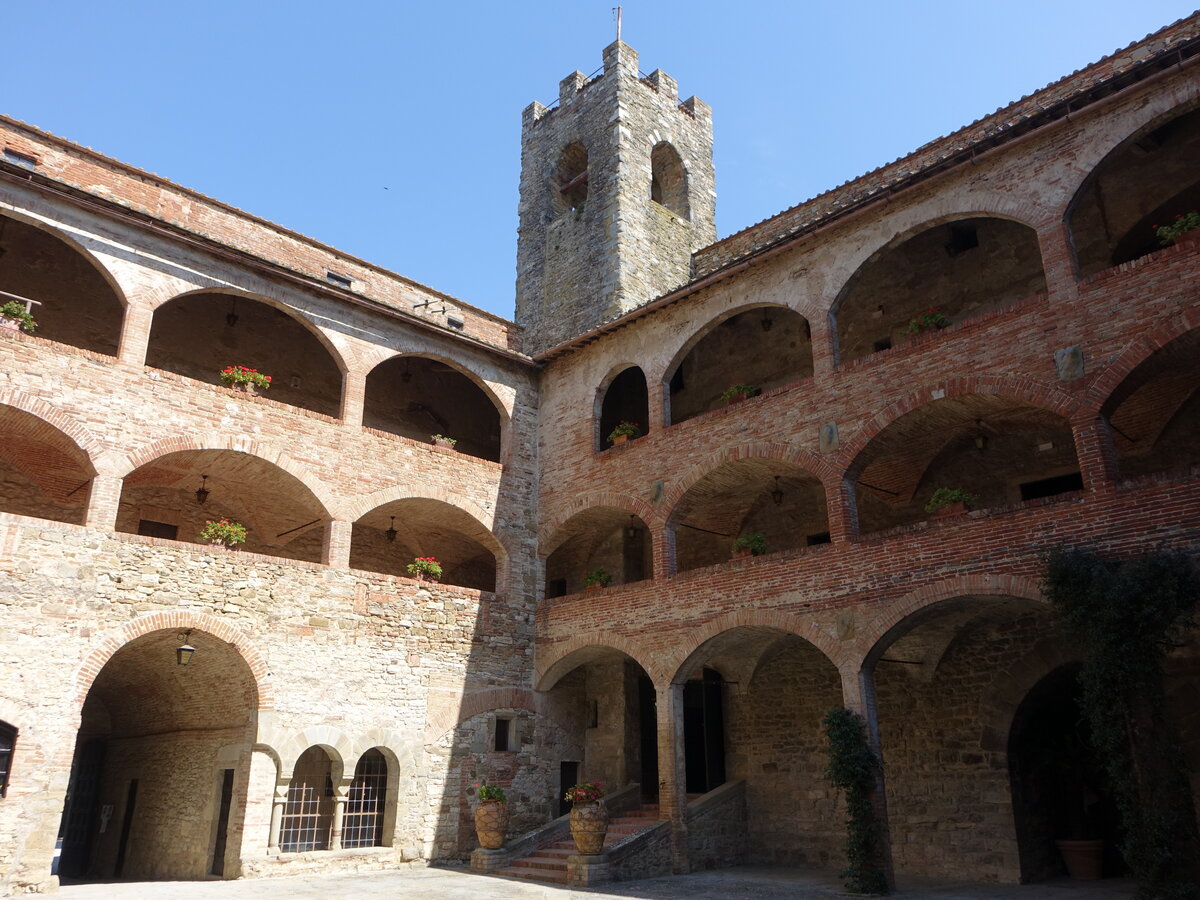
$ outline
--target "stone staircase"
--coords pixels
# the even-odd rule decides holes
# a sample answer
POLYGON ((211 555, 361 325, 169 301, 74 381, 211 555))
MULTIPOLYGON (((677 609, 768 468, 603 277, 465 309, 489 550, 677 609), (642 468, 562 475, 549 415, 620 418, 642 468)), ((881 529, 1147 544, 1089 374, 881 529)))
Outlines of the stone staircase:
MULTIPOLYGON (((568 879, 567 868, 567 858, 577 853, 574 843, 569 837, 563 840, 550 841, 539 846, 526 855, 512 860, 509 866, 494 870, 492 874, 525 880, 556 884, 566 884, 568 879)), ((635 835, 654 826, 661 821, 658 805, 643 805, 642 807, 611 818, 604 846, 608 850, 635 835)))

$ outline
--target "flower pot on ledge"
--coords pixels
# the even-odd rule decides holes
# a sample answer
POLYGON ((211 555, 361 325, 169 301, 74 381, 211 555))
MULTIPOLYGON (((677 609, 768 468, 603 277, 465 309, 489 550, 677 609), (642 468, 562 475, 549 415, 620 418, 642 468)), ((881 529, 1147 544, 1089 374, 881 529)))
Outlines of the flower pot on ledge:
POLYGON ((231 386, 234 391, 237 392, 245 393, 251 396, 260 396, 256 386, 250 383, 236 383, 231 386))
POLYGON ((619 445, 624 444, 629 440, 629 436, 625 434, 620 434, 615 436, 612 440, 612 444, 615 446, 619 445))
POLYGON ((740 548, 732 551, 731 559, 745 559, 753 556, 753 550, 749 548, 740 548))
POLYGON ((968 510, 966 503, 962 501, 957 501, 943 506, 934 512, 932 517, 935 519, 941 519, 965 514, 968 510))
POLYGON ((447 440, 434 439, 433 442, 434 447, 441 452, 446 453, 455 453, 455 443, 447 440))
POLYGON ((6 316, 0 316, 0 328, 12 331, 20 331, 20 323, 17 319, 13 319, 6 316))
POLYGON ((571 834, 579 854, 585 856, 594 856, 602 853, 609 821, 609 814, 602 800, 591 803, 577 803, 572 806, 569 818, 571 834))

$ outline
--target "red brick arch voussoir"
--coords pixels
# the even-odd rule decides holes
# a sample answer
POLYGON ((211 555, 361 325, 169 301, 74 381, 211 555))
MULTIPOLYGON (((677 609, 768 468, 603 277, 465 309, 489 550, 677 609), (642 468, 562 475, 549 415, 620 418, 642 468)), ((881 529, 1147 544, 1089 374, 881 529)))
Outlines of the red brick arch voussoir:
POLYGON ((609 648, 624 654, 640 665, 658 686, 661 682, 652 662, 659 655, 629 637, 610 630, 597 630, 584 635, 576 635, 560 643, 549 645, 539 642, 535 651, 534 687, 539 692, 547 691, 574 666, 563 667, 571 656, 582 650, 593 648, 609 648))
POLYGON ((44 400, 13 389, 0 390, 0 404, 29 414, 51 426, 71 440, 78 449, 86 456, 93 471, 99 471, 98 462, 105 449, 101 442, 77 421, 54 407, 44 400))
POLYGON ((1088 406, 1093 409, 1101 409, 1129 375, 1139 366, 1174 340, 1200 327, 1200 304, 1180 311, 1174 311, 1162 317, 1147 330, 1136 336, 1104 370, 1090 387, 1086 396, 1088 406))
POLYGON ((600 507, 609 507, 621 509, 638 516, 649 529, 653 530, 661 525, 661 517, 649 503, 635 496, 620 491, 607 490, 586 492, 578 495, 559 511, 555 517, 539 536, 539 554, 544 560, 563 542, 556 539, 568 522, 575 516, 590 509, 600 507))

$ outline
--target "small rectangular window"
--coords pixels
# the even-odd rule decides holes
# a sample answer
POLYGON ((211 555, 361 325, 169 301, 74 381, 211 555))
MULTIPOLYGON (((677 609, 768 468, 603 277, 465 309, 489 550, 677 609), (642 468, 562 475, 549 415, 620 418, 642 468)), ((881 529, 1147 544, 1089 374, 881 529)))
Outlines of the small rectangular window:
POLYGON ((32 156, 14 150, 6 147, 4 150, 4 160, 12 164, 28 169, 32 170, 37 168, 38 163, 37 159, 32 156))
POLYGON ((447 316, 447 323, 450 328, 461 331, 465 326, 465 322, 463 319, 452 316, 447 316))
POLYGON ((1073 491, 1078 491, 1083 489, 1081 474, 1077 472, 1020 484, 1020 494, 1023 501, 1043 498, 1073 491))
POLYGON ((495 736, 494 749, 498 752, 507 752, 513 750, 514 734, 513 720, 509 718, 503 718, 497 717, 495 721, 495 736))
POLYGON ((806 545, 811 546, 823 544, 827 544, 831 542, 831 536, 829 532, 823 532, 806 536, 806 545))
POLYGON ((885 338, 874 342, 873 347, 873 352, 880 352, 891 349, 892 345, 892 342, 890 338, 885 338))
POLYGON ((567 582, 565 578, 551 579, 547 588, 547 598, 555 598, 565 596, 567 592, 567 582))
POLYGON ((141 535, 172 540, 176 540, 178 535, 178 526, 176 525, 143 519, 139 521, 137 534, 141 535))
POLYGON ((326 279, 331 283, 339 287, 350 289, 353 285, 353 279, 349 277, 327 269, 326 279))
POLYGON ((0 721, 0 798, 6 797, 11 767, 11 761, 17 733, 16 729, 0 721))

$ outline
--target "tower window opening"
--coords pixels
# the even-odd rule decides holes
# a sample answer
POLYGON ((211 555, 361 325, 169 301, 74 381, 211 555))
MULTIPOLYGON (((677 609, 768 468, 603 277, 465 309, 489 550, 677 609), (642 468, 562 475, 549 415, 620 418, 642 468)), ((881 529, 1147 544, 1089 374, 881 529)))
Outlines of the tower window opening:
POLYGON ((573 142, 564 148, 560 157, 557 174, 558 196, 555 204, 559 211, 563 212, 569 209, 578 211, 583 209, 588 193, 588 154, 586 148, 579 142, 573 142))
POLYGON ((650 196, 652 201, 659 204, 683 219, 691 219, 687 191, 687 179, 681 158, 675 148, 664 141, 654 147, 651 153, 651 169, 650 196))

